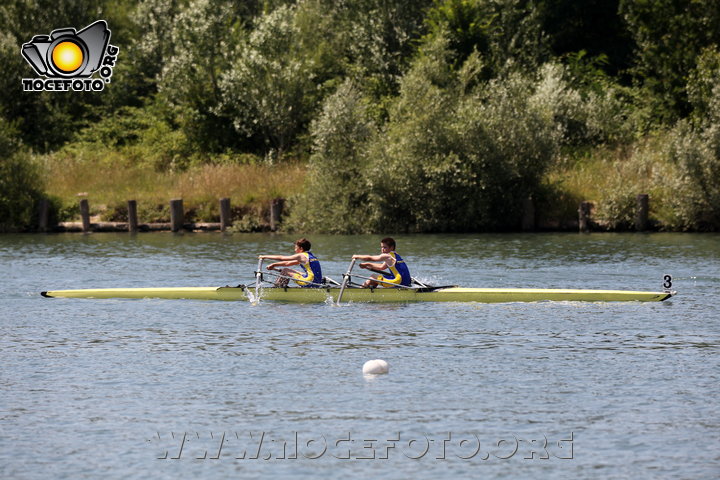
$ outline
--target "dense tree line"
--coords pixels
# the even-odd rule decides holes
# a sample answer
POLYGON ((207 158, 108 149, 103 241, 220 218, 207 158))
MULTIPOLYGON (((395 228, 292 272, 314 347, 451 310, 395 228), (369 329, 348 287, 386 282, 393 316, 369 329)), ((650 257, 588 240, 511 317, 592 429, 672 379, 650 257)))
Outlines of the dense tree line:
MULTIPOLYGON (((0 208, 15 227, 29 223, 28 213, 18 210, 19 195, 37 197, 42 190, 31 154, 128 148, 129 161, 150 163, 158 169, 180 169, 230 153, 241 162, 253 157, 264 161, 308 160, 306 192, 294 201, 293 227, 317 231, 471 231, 517 227, 523 199, 550 195, 541 178, 553 163, 599 146, 631 145, 657 131, 667 131, 666 164, 673 170, 648 175, 648 186, 677 204, 664 220, 673 229, 714 229, 720 227, 720 188, 715 180, 720 172, 720 52, 720 4, 714 0, 191 0, 8 0, 0 8, 0 150, 4 180, 0 208), (60 27, 83 27, 98 19, 106 19, 121 53, 111 82, 102 93, 22 92, 20 79, 34 74, 19 52, 22 43, 60 27), (678 186, 660 178, 669 175, 678 186)), ((606 212, 619 222, 627 215, 629 193, 619 186, 606 200, 606 212)))

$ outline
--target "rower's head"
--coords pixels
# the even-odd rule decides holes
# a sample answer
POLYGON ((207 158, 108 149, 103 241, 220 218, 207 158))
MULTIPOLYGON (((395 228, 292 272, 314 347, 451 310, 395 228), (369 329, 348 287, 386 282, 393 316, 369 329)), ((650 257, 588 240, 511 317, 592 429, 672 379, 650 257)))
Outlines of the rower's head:
POLYGON ((311 245, 310 241, 303 237, 303 238, 298 239, 294 244, 296 248, 301 250, 302 252, 306 252, 310 251, 311 247, 311 245))
POLYGON ((396 247, 396 244, 394 239, 390 237, 387 237, 381 240, 381 251, 384 253, 392 251, 394 251, 396 247))

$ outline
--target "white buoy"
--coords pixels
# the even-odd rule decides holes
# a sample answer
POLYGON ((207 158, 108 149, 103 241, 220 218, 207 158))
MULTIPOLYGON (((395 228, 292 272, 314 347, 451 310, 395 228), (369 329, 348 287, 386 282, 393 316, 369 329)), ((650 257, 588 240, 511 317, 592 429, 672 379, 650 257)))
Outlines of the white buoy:
POLYGON ((380 359, 376 359, 365 362, 363 366, 363 374, 368 375, 372 375, 387 374, 389 371, 389 366, 387 362, 380 359))

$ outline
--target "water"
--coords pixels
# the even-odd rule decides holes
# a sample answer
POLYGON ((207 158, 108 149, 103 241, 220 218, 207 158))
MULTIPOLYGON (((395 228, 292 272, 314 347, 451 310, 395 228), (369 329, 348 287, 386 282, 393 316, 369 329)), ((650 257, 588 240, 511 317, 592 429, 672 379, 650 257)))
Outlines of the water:
MULTIPOLYGON (((0 381, 0 477, 24 479, 231 477, 244 478, 468 478, 716 478, 720 473, 720 381, 720 312, 717 295, 720 284, 720 236, 714 235, 666 234, 573 234, 397 236, 398 248, 415 276, 430 282, 493 287, 554 287, 658 290, 665 273, 673 274, 678 297, 662 303, 593 303, 349 305, 343 306, 165 300, 105 300, 43 299, 37 292, 62 288, 231 285, 251 281, 257 253, 290 253, 293 237, 278 235, 164 234, 97 234, 89 235, 0 235, 1 364, 0 381), (390 374, 364 378, 362 364, 377 357, 390 362, 390 374)), ((380 236, 327 237, 311 237, 326 273, 340 280, 353 253, 378 253, 380 236)))

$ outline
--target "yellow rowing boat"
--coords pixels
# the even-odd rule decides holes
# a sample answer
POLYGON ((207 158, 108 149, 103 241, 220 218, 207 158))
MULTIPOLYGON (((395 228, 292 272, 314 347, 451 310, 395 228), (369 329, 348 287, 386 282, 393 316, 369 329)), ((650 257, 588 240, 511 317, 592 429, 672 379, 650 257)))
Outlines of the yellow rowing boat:
MULTIPOLYGON (((470 302, 491 303, 514 302, 566 301, 599 302, 632 301, 664 301, 676 293, 669 291, 647 291, 560 289, 506 288, 466 288, 454 286, 438 287, 396 288, 346 288, 342 295, 342 302, 371 303, 400 302, 470 302)), ((154 288, 116 288, 59 290, 40 292, 45 297, 86 298, 104 299, 117 298, 139 299, 146 298, 240 301, 255 300, 255 289, 243 286, 227 287, 176 287, 154 288)), ((337 301, 341 288, 334 287, 316 288, 283 287, 264 287, 258 290, 260 300, 302 303, 327 303, 337 301)))

